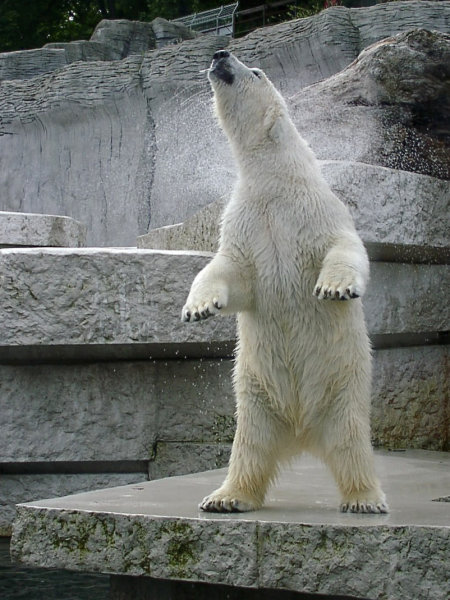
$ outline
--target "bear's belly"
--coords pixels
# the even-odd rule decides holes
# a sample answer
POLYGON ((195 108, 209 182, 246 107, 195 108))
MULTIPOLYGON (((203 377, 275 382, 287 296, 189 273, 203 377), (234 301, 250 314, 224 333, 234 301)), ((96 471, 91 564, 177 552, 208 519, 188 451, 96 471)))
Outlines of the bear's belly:
POLYGON ((257 378, 265 390, 272 409, 295 425, 296 432, 304 434, 308 422, 314 419, 317 411, 322 412, 324 404, 331 400, 329 389, 338 391, 346 385, 346 378, 361 369, 370 371, 370 349, 360 300, 342 302, 336 301, 319 300, 311 294, 300 302, 271 304, 266 301, 259 304, 260 310, 238 314, 238 328, 239 348, 237 358, 237 372, 257 378))

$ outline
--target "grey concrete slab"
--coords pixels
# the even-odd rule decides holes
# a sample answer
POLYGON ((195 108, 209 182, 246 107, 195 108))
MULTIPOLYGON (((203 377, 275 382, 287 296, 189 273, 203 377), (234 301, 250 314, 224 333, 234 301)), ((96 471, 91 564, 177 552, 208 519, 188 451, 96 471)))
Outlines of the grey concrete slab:
MULTIPOLYGON (((230 356, 232 344, 235 338, 235 323, 232 317, 218 317, 190 325, 180 322, 180 311, 194 277, 212 257, 208 253, 125 249, 0 249, 0 279, 3 285, 0 300, 0 318, 3 324, 0 334, 0 356, 2 361, 92 359, 91 348, 97 352, 97 358, 104 358, 111 349, 117 351, 115 358, 153 358, 187 356, 230 356)), ((376 337, 431 333, 449 330, 447 293, 450 271, 447 265, 416 265, 372 263, 371 283, 363 301, 370 335, 376 337)))
POLYGON ((402 453, 377 452, 376 457, 377 468, 391 507, 389 515, 358 515, 338 513, 338 493, 324 467, 314 459, 303 457, 283 473, 260 511, 238 514, 211 514, 199 512, 197 502, 222 481, 225 472, 221 470, 28 503, 19 507, 12 540, 12 549, 15 559, 34 565, 96 571, 126 575, 143 575, 167 579, 181 579, 248 587, 270 587, 317 593, 347 594, 372 599, 403 600, 407 598, 445 600, 450 592, 448 573, 448 555, 450 548, 450 503, 434 501, 450 494, 450 453, 407 451, 402 453))
POLYGON ((100 473, 30 473, 10 474, 2 473, 0 477, 0 536, 11 536, 12 524, 16 514, 16 504, 27 502, 35 498, 49 495, 60 496, 89 491, 95 489, 106 488, 144 481, 147 477, 144 469, 139 472, 125 473, 100 473))
POLYGON ((85 247, 86 235, 86 226, 70 217, 54 215, 0 211, 0 248, 5 247, 85 247))

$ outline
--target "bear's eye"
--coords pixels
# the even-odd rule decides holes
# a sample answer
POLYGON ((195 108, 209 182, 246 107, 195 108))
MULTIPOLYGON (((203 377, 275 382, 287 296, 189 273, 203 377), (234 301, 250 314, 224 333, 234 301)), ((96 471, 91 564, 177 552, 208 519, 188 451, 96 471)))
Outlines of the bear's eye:
POLYGON ((258 78, 262 78, 261 77, 260 71, 259 73, 256 69, 252 69, 252 73, 258 77, 258 78))

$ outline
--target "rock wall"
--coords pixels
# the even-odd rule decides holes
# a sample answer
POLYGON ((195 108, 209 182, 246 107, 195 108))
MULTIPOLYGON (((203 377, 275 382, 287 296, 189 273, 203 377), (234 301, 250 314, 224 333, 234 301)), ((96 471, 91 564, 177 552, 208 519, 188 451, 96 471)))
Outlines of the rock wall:
MULTIPOLYGON (((450 30, 450 2, 389 2, 364 9, 331 8, 313 17, 258 30, 239 40, 206 36, 159 48, 168 39, 177 41, 190 35, 161 20, 151 23, 101 22, 90 41, 47 47, 27 54, 15 53, 0 56, 3 78, 0 102, 0 184, 3 191, 0 210, 67 215, 83 222, 88 226, 88 244, 99 246, 135 246, 136 237, 156 227, 182 222, 201 208, 227 194, 234 176, 234 169, 226 143, 211 114, 209 85, 200 71, 208 66, 213 52, 226 45, 241 58, 263 68, 287 98, 296 94, 303 88, 333 75, 349 65, 368 44, 417 26, 444 32, 450 30)), ((317 112, 304 119, 303 106, 293 97, 293 113, 297 124, 322 159, 363 160, 354 155, 358 145, 350 132, 362 131, 358 109, 342 114, 347 141, 333 137, 330 123, 314 120, 317 112)), ((369 108, 364 115, 365 128, 368 121, 369 108)))
MULTIPOLYGON (((182 324, 178 316, 191 280, 211 256, 205 253, 124 249, 29 248, 0 250, 0 321, 4 324, 0 331, 0 534, 7 534, 14 515, 14 504, 39 498, 226 466, 234 430, 234 398, 231 373, 235 334, 234 319, 221 317, 192 325, 182 324)), ((379 262, 372 265, 372 278, 364 303, 374 348, 373 434, 375 443, 394 448, 415 447, 448 450, 450 431, 448 396, 449 347, 440 344, 448 321, 447 300, 450 274, 447 266, 379 262)))

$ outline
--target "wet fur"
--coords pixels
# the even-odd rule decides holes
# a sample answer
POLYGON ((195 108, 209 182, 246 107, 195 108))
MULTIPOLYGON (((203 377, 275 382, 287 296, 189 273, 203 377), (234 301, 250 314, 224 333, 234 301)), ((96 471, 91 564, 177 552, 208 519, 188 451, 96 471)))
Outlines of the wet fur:
POLYGON ((283 462, 304 451, 314 454, 328 465, 341 492, 341 510, 359 512, 387 512, 387 505, 375 474, 370 439, 370 404, 371 354, 361 302, 369 275, 368 257, 346 207, 332 192, 322 176, 315 157, 292 123, 283 99, 261 70, 251 70, 226 52, 213 62, 209 76, 213 88, 216 115, 230 142, 238 167, 238 176, 232 196, 224 212, 218 253, 194 280, 181 317, 187 322, 219 313, 238 315, 238 343, 234 379, 237 407, 237 427, 227 476, 222 486, 203 500, 199 507, 207 511, 245 511, 261 508, 267 490, 283 462))

